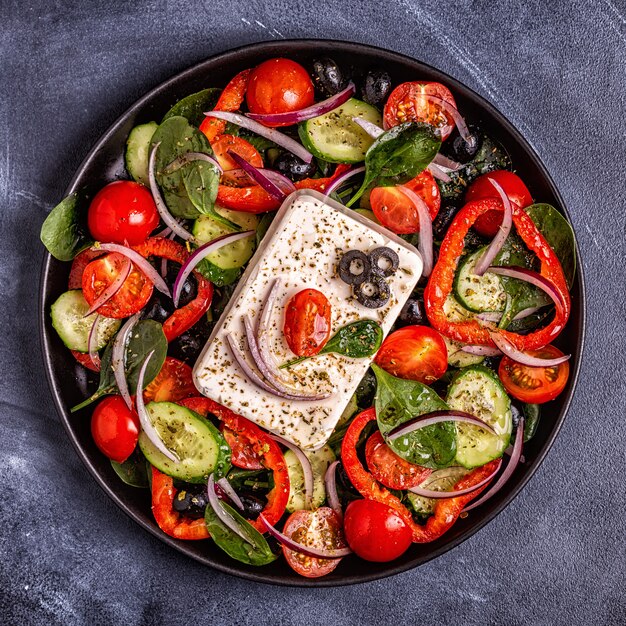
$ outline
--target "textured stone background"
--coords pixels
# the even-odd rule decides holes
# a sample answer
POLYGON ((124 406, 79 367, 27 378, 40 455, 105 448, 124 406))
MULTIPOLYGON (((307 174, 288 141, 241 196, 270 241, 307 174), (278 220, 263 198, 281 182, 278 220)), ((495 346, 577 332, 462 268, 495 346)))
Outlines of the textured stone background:
POLYGON ((0 326, 2 333, 0 392, 0 622, 7 624, 356 624, 614 624, 626 622, 624 399, 624 203, 626 184, 622 169, 626 161, 624 112, 626 31, 626 6, 616 2, 507 2, 431 0, 314 3, 291 0, 272 3, 223 0, 161 2, 2 0, 0 7, 0 326), (184 558, 136 526, 106 498, 76 457, 58 421, 44 377, 35 316, 40 265, 39 227, 49 208, 58 201, 77 166, 100 134, 140 95, 173 74, 214 53, 245 43, 281 38, 322 37, 373 43, 419 58, 457 77, 492 101, 531 141, 556 181, 573 216, 584 258, 588 290, 588 338, 580 383, 570 414, 550 455, 522 494, 492 523, 460 547, 420 569, 377 583, 333 590, 285 589, 258 585, 216 573, 184 558))

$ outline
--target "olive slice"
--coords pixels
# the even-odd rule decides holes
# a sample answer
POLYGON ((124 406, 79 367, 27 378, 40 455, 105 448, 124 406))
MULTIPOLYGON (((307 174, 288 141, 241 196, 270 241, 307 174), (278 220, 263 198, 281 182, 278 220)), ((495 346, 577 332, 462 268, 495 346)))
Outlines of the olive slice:
POLYGON ((398 268, 399 264, 399 258, 396 252, 389 248, 383 246, 373 250, 368 254, 371 266, 371 270, 373 273, 388 277, 394 274, 398 268), (381 259, 383 263, 381 267, 381 259))
POLYGON ((368 308, 379 308, 385 305, 390 300, 390 287, 381 275, 370 273, 366 281, 353 286, 353 293, 357 300, 364 306, 368 308))
POLYGON ((351 250, 344 254, 339 264, 338 269, 339 276, 342 281, 350 285, 359 285, 367 280, 371 273, 371 264, 367 255, 361 251, 357 250, 351 250))

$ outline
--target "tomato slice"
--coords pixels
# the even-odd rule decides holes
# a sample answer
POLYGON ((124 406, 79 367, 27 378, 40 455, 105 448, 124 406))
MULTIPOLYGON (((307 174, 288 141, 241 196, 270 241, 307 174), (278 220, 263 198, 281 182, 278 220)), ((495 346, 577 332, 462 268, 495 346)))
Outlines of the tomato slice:
MULTIPOLYGON (((409 234, 419 232, 419 216, 416 208, 409 198, 396 187, 375 187, 370 194, 370 204, 377 220, 388 229, 399 234, 409 234)), ((439 188, 433 176, 428 170, 424 170, 416 177, 404 185, 413 191, 424 200, 429 209, 431 220, 435 219, 440 209, 441 201, 439 188)))
POLYGON ((197 390, 193 382, 191 367, 183 362, 168 356, 165 361, 158 375, 144 390, 144 398, 145 402, 153 401, 158 402, 174 402, 197 395, 197 390))
POLYGON ((448 102, 456 108, 456 103, 452 94, 446 86, 437 82, 405 82, 394 89, 388 99, 384 109, 384 125, 387 130, 404 122, 415 121, 426 123, 442 130, 442 140, 446 139, 454 128, 454 120, 440 105, 425 98, 423 94, 436 96, 448 102))
POLYGON ((293 353, 299 356, 312 356, 318 354, 330 337, 331 327, 331 307, 330 303, 324 294, 317 290, 308 288, 297 293, 288 301, 285 310, 284 333, 286 341, 293 353))
POLYGON ((243 138, 227 134, 220 136, 215 140, 211 144, 215 157, 224 171, 238 169, 239 165, 229 156, 228 152, 231 151, 237 154, 243 158, 254 167, 263 168, 263 161, 261 156, 254 146, 243 138))
POLYGON ((97 250, 91 250, 91 248, 87 248, 81 252, 73 259, 68 282, 68 290, 82 289, 82 279, 85 268, 91 261, 105 254, 103 251, 97 250))
MULTIPOLYGON (((523 402, 534 404, 542 404, 554 399, 564 390, 569 376, 569 362, 564 362, 557 366, 547 367, 534 367, 520 364, 505 356, 500 363, 498 371, 499 376, 507 392, 515 398, 523 402)), ((556 358, 564 355, 556 346, 548 345, 541 349, 528 351, 530 355, 541 358, 556 358)))
POLYGON ((221 429, 224 436, 231 449, 231 461, 234 466, 244 469, 251 470, 260 470, 265 468, 262 462, 262 458, 250 441, 249 437, 242 433, 234 430, 223 424, 221 429))
MULTIPOLYGON (((98 313, 107 317, 117 319, 124 319, 140 311, 148 303, 153 291, 153 285, 139 269, 133 266, 129 275, 115 295, 99 307, 98 313)), ((115 279, 126 262, 123 255, 116 253, 110 253, 105 256, 92 261, 85 267, 82 278, 82 288, 85 299, 91 307, 100 295, 115 279)))
MULTIPOLYGON (((286 521, 283 532, 289 538, 305 546, 320 549, 338 549, 347 547, 343 534, 341 518, 331 509, 327 507, 321 507, 315 511, 301 510, 292 513, 286 521)), ((341 559, 323 559, 307 556, 283 547, 283 552, 288 564, 296 573, 309 578, 316 578, 329 574, 337 567, 341 559)))

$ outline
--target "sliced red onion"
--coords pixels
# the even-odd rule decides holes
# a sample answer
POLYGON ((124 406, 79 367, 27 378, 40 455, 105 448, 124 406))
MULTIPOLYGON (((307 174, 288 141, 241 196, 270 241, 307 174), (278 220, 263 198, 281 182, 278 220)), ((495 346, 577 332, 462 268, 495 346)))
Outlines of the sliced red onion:
POLYGON ((412 487, 407 490, 411 492, 423 497, 437 499, 443 499, 452 498, 472 493, 486 484, 493 479, 500 469, 503 462, 500 460, 495 470, 487 477, 473 486, 464 489, 451 491, 439 491, 417 487, 412 487))
POLYGON ((451 182, 451 179, 448 175, 443 168, 432 162, 427 166, 427 168, 433 176, 433 177, 446 183, 451 182))
POLYGON ((532 356, 519 350, 507 339, 502 335, 496 332, 490 332, 491 338, 499 349, 506 355, 513 360, 524 365, 535 367, 551 367, 559 365, 570 359, 572 355, 566 355, 556 358, 548 359, 532 356))
POLYGON ((466 353, 478 356, 484 356, 493 357, 501 355, 501 351, 499 349, 486 346, 474 345, 464 345, 460 350, 466 353))
POLYGON ((250 230, 237 233, 230 233, 217 238, 197 248, 188 258, 182 266, 177 276, 174 284, 173 295, 174 304, 177 308, 185 281, 200 261, 210 254, 223 247, 241 239, 253 235, 255 231, 250 230))
POLYGON ((117 387, 127 406, 131 410, 133 409, 132 402, 128 388, 125 371, 125 355, 127 339, 133 327, 139 319, 139 314, 135 314, 126 321, 117 334, 113 343, 111 359, 113 372, 117 387))
POLYGON ((99 324, 100 319, 100 315, 96 314, 91 328, 88 337, 88 351, 89 357, 93 365, 99 370, 101 363, 100 358, 98 352, 96 348, 97 342, 97 328, 99 324))
POLYGON ((224 492, 237 507, 238 508, 243 511, 244 510, 244 506, 240 498, 234 489, 229 482, 226 477, 222 477, 216 482, 224 492))
MULTIPOLYGON (((484 321, 498 323, 501 319, 503 314, 498 312, 484 312, 476 315, 476 317, 484 321)), ((529 307, 521 311, 513 317, 513 321, 523 319, 537 312, 542 307, 529 307)), ((490 267, 488 271, 492 271, 490 267)))
POLYGON ((166 226, 165 228, 151 236, 156 237, 166 237, 168 236, 172 233, 172 229, 170 227, 166 226))
POLYGON ((497 234, 491 242, 474 267, 474 273, 481 277, 490 266, 494 259, 500 251, 511 230, 512 224, 512 206, 508 197, 500 185, 493 178, 488 178, 489 181, 499 194, 504 207, 504 212, 502 221, 497 234))
POLYGON ((150 441, 162 454, 175 463, 179 463, 180 459, 176 453, 172 451, 165 445, 153 424, 151 418, 146 409, 143 394, 145 373, 148 365, 154 353, 154 349, 146 357, 140 369, 137 381, 136 394, 136 405, 141 427, 144 433, 150 441))
POLYGON ((375 139, 377 138, 385 132, 384 129, 369 121, 361 117, 356 116, 352 117, 352 121, 362 128, 368 135, 375 139))
POLYGON ((407 187, 401 185, 397 187, 405 196, 411 200, 418 213, 420 230, 419 233, 419 241, 418 248, 422 257, 423 265, 422 275, 428 278, 433 268, 434 255, 433 248, 433 243, 432 222, 430 216, 429 209, 424 200, 412 190, 407 187))
POLYGON ((392 441, 419 429, 432 425, 448 421, 466 423, 480 427, 494 435, 497 435, 494 429, 488 424, 482 420, 466 412, 449 410, 442 410, 428 413, 414 418, 392 429, 387 436, 387 439, 392 441))
POLYGON ((321 549, 305 546, 295 541, 279 531, 267 520, 263 513, 258 516, 267 529, 267 532, 280 542, 285 548, 313 558, 330 559, 338 559, 350 555, 352 552, 350 548, 330 549, 321 549))
POLYGON ((354 83, 350 82, 347 87, 336 94, 327 99, 300 110, 291 112, 268 114, 262 114, 248 113, 246 116, 263 124, 275 125, 277 124, 284 125, 293 125, 325 114, 335 109, 344 103, 353 96, 356 90, 354 83))
MULTIPOLYGON (((162 258, 161 263, 160 273, 164 280, 166 280, 167 276, 167 269, 168 265, 167 264, 168 262, 166 258, 162 258)), ((167 238, 171 240, 175 239, 175 233, 168 228, 166 230, 170 232, 167 234, 167 238)))
POLYGON ((481 497, 465 507, 464 512, 467 512, 479 506, 488 500, 500 490, 508 480, 514 472, 521 459, 523 446, 524 418, 520 417, 518 425, 514 444, 510 459, 506 468, 494 485, 484 494, 481 497))
POLYGON ((84 316, 85 317, 90 315, 108 301, 118 292, 129 275, 132 268, 132 262, 126 257, 124 257, 124 264, 115 278, 103 292, 97 298, 84 316))
POLYGON ((223 169, 217 160, 213 157, 207 154, 198 152, 189 152, 180 156, 165 167, 163 172, 167 174, 172 173, 187 164, 197 161, 207 162, 216 168, 221 175, 223 173, 223 169))
POLYGON ((206 116, 224 120, 242 127, 269 140, 291 152, 307 163, 312 161, 313 155, 295 140, 280 132, 273 128, 269 128, 256 121, 237 113, 218 111, 205 112, 206 116))
POLYGON ((265 175, 264 171, 253 166, 240 155, 231 150, 228 150, 228 154, 237 164, 242 169, 263 189, 274 198, 280 201, 284 199, 286 194, 268 177, 265 175))
POLYGON ((440 153, 437 153, 431 162, 443 168, 448 171, 457 171, 466 166, 461 163, 457 162, 446 157, 440 153))
MULTIPOLYGON (((256 168, 257 171, 276 185, 285 196, 297 190, 294 184, 295 183, 277 171, 265 168, 256 168)), ((222 181, 241 186, 245 186, 249 182, 257 183, 253 176, 240 167, 239 169, 228 170, 223 174, 222 181)))
POLYGON ((352 169, 346 172, 340 176, 336 178, 326 190, 324 195, 329 196, 340 187, 350 178, 358 174, 365 172, 365 166, 360 166, 360 167, 352 169))
POLYGON ((326 493, 329 505, 339 517, 343 517, 343 513, 340 501, 338 496, 336 482, 336 469, 340 461, 334 461, 329 466, 325 474, 325 485, 326 493))
POLYGON ((291 450, 295 455, 299 462, 302 468, 304 480, 305 509, 310 510, 313 495, 314 483, 314 477, 312 467, 309 459, 303 451, 298 446, 287 440, 277 435, 272 435, 269 436, 277 442, 291 450))
POLYGON ((217 516, 223 524, 242 539, 251 545, 254 545, 254 541, 246 534, 241 525, 223 506, 221 501, 216 494, 215 485, 213 474, 210 474, 207 487, 207 493, 209 504, 217 516))
POLYGON ((156 289, 167 296, 171 296, 170 291, 165 282, 156 269, 142 256, 137 252, 131 248, 120 244, 112 243, 99 243, 90 249, 93 251, 101 250, 109 252, 116 252, 128 258, 136 266, 140 269, 143 273, 154 285, 156 289))
MULTIPOLYGON (((471 134, 466 124, 464 119, 456 108, 449 102, 441 97, 430 94, 422 93, 416 93, 416 97, 422 97, 440 106, 448 114, 452 117, 460 135, 469 147, 473 147, 476 142, 475 136, 471 134)), ((441 130, 443 131, 449 127, 447 126, 441 130)))

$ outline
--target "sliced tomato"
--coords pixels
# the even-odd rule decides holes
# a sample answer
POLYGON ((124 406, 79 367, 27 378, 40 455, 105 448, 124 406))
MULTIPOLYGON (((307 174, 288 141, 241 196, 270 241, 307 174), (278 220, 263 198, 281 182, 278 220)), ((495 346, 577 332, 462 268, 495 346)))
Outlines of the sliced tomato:
POLYGON ((446 139, 454 128, 454 119, 442 108, 441 104, 428 100, 424 95, 431 95, 436 96, 448 102, 457 109, 456 103, 452 94, 446 86, 437 82, 405 82, 394 89, 388 99, 384 109, 384 123, 386 130, 405 122, 414 121, 426 123, 442 130, 442 140, 446 139))
MULTIPOLYGON (((370 204, 377 220, 388 229, 399 234, 409 234, 419 232, 419 216, 416 208, 411 200, 396 187, 375 187, 370 194, 370 204)), ((416 177, 404 185, 413 191, 424 200, 429 209, 431 220, 435 219, 440 209, 441 201, 439 188, 433 176, 428 170, 424 170, 416 177)))
MULTIPOLYGON (((286 522, 283 531, 286 536, 298 543, 308 547, 320 549, 337 549, 347 547, 343 534, 341 518, 331 509, 327 507, 321 507, 315 511, 301 510, 292 513, 286 522)), ((307 556, 283 547, 283 551, 288 564, 296 573, 309 578, 316 578, 329 574, 337 567, 341 559, 323 559, 307 556)))
POLYGON ((83 353, 73 350, 69 350, 79 364, 88 369, 95 372, 99 372, 101 368, 99 360, 96 360, 96 364, 92 361, 90 355, 87 353, 83 353))
MULTIPOLYGON (((534 367, 520 364, 505 356, 500 362, 498 373, 503 384, 508 393, 520 401, 532 404, 542 404, 554 399, 564 390, 569 376, 569 362, 564 362, 557 366, 547 367, 534 367)), ((557 358, 564 355, 556 346, 548 345, 541 349, 528 351, 531 356, 548 359, 557 358)))
POLYGON ((183 362, 168 356, 165 361, 158 375, 144 390, 144 398, 145 402, 153 401, 158 402, 174 402, 197 395, 197 390, 193 382, 191 367, 183 362))
POLYGON ((285 308, 284 335, 291 350, 298 356, 312 356, 318 354, 330 337, 331 327, 331 307, 330 303, 324 294, 317 290, 308 288, 296 293, 288 302, 285 308))
POLYGON ((235 431, 223 424, 221 429, 224 436, 231 449, 231 461, 234 466, 244 469, 251 470, 260 470, 265 468, 262 462, 262 458, 258 453, 255 447, 251 442, 249 437, 244 433, 235 431))
POLYGON ((105 254, 103 251, 87 248, 81 252, 73 259, 68 282, 68 289, 72 290, 77 289, 82 289, 82 276, 87 265, 93 260, 105 254))
POLYGON ((216 201, 218 205, 228 209, 256 214, 276 210, 280 207, 281 202, 272 196, 266 191, 259 186, 239 187, 233 187, 221 184, 218 186, 218 192, 216 201))
MULTIPOLYGON (((115 295, 98 308, 98 313, 109 318, 124 319, 140 311, 148 303, 153 291, 153 285, 139 269, 133 266, 129 275, 115 295)), ((110 253, 105 256, 93 260, 85 267, 82 278, 82 290, 86 301, 91 306, 108 286, 113 282, 126 263, 124 255, 116 253, 110 253)))
POLYGON ((240 168, 228 153, 230 150, 240 156, 253 166, 259 168, 263 168, 263 161, 261 156, 254 146, 243 138, 227 134, 223 134, 210 143, 215 157, 224 171, 227 171, 240 168))

